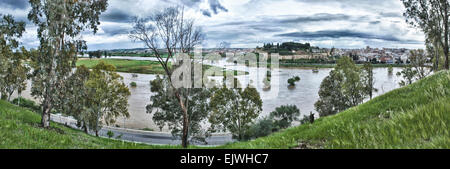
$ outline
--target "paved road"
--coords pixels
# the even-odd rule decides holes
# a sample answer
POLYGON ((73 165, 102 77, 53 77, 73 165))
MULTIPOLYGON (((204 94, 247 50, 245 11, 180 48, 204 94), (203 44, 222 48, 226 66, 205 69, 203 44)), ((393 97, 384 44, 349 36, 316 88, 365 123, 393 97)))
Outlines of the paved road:
MULTIPOLYGON (((170 133, 154 132, 138 130, 120 128, 110 127, 105 127, 99 132, 99 136, 108 137, 106 132, 111 131, 115 134, 113 138, 129 141, 145 143, 149 144, 172 145, 177 145, 181 144, 181 140, 174 139, 170 133)), ((233 141, 230 134, 215 134, 207 139, 208 144, 200 143, 191 143, 197 145, 222 145, 233 141)), ((58 123, 64 124, 73 128, 79 129, 76 125, 76 120, 72 118, 51 114, 51 120, 58 123)))

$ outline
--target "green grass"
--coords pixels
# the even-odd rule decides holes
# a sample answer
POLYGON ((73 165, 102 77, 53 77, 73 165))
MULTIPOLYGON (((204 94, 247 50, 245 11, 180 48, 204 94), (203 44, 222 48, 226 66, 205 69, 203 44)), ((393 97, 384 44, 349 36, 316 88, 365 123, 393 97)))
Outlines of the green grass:
POLYGON ((36 113, 32 112, 27 109, 15 106, 5 101, 0 100, 0 149, 81 149, 138 149, 161 148, 180 148, 177 146, 155 146, 115 140, 104 138, 95 137, 74 129, 69 128, 55 123, 51 123, 51 129, 46 129, 39 127, 41 117, 36 113))
POLYGON ((275 133, 269 136, 246 142, 232 143, 217 148, 254 148, 263 149, 267 148, 284 149, 301 147, 305 148, 362 149, 375 149, 420 148, 450 148, 450 136, 449 132, 450 118, 450 71, 442 71, 438 73, 406 87, 401 88, 375 98, 368 102, 342 112, 336 115, 318 119, 314 124, 307 124, 285 130, 281 132, 275 133))
MULTIPOLYGON (((117 69, 116 71, 119 72, 131 73, 150 74, 165 74, 165 72, 163 68, 158 61, 153 61, 132 60, 122 59, 83 59, 77 61, 77 66, 84 65, 88 68, 92 68, 96 65, 101 61, 103 61, 108 64, 114 65, 117 69)), ((223 69, 221 68, 208 65, 204 65, 202 69, 209 69, 213 70, 215 76, 221 75, 223 71, 223 69)), ((248 74, 248 72, 239 71, 235 71, 234 74, 237 75, 241 75, 248 74)), ((232 73, 229 69, 228 71, 232 73)), ((224 74, 227 72, 223 73, 224 74)))

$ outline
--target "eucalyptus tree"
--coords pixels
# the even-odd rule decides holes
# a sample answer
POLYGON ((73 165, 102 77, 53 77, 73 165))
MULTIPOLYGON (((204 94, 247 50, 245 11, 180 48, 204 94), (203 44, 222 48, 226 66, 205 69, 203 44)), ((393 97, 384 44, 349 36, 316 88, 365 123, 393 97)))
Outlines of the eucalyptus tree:
POLYGON ((27 68, 23 62, 26 56, 24 48, 18 49, 19 45, 18 38, 22 37, 22 36, 25 31, 25 22, 16 22, 11 15, 0 15, 0 91, 2 99, 10 99, 10 97, 15 90, 23 90, 26 85, 26 75, 28 72, 27 68))
MULTIPOLYGON (((151 81, 151 92, 156 94, 151 96, 151 104, 147 105, 147 113, 153 114, 153 120, 161 130, 164 127, 168 127, 174 137, 181 137, 183 133, 183 111, 179 105, 177 100, 173 95, 174 90, 170 87, 168 76, 161 77, 158 75, 155 80, 151 81)), ((210 131, 205 129, 209 114, 210 113, 209 100, 213 90, 214 89, 206 88, 180 89, 176 90, 186 96, 184 102, 187 108, 189 119, 189 125, 188 142, 200 142, 207 143, 205 139, 211 135, 210 131)))
MULTIPOLYGON (((182 140, 182 147, 187 147, 188 143, 189 127, 190 119, 187 105, 185 104, 187 96, 183 95, 178 89, 180 87, 175 87, 172 81, 172 76, 175 69, 171 65, 169 61, 172 60, 177 52, 188 54, 193 50, 194 46, 200 45, 204 37, 201 29, 195 26, 194 20, 185 18, 183 9, 179 7, 171 7, 158 12, 157 12, 148 18, 136 18, 134 23, 133 30, 129 35, 131 39, 144 43, 147 48, 151 50, 154 55, 165 71, 165 76, 167 74, 169 87, 173 90, 172 94, 176 99, 183 114, 182 125, 183 125, 181 141, 182 140), (159 50, 164 48, 167 53, 167 57, 165 57, 163 51, 159 50)), ((190 86, 184 86, 189 92, 190 86)))
POLYGON ((353 61, 350 57, 343 57, 338 60, 337 65, 335 69, 337 71, 343 75, 342 84, 342 92, 344 96, 348 98, 349 105, 351 106, 355 106, 363 102, 364 98, 368 95, 364 91, 364 84, 362 79, 361 72, 360 68, 355 65, 353 61))
POLYGON ((322 117, 336 114, 350 107, 348 103, 348 98, 343 94, 342 89, 342 83, 344 78, 342 74, 336 70, 332 70, 328 76, 321 82, 319 93, 319 99, 314 105, 321 118, 322 117))
POLYGON ((102 127, 103 123, 106 123, 106 125, 110 125, 116 123, 116 118, 121 116, 127 118, 129 117, 128 106, 128 98, 131 94, 127 86, 123 83, 123 79, 120 75, 115 72, 116 69, 113 65, 107 64, 102 61, 92 69, 89 75, 89 80, 85 84, 87 92, 87 105, 82 113, 83 118, 83 122, 87 127, 95 132, 96 136, 98 136, 98 133, 102 127))
POLYGON ((99 15, 107 9, 107 0, 30 0, 31 9, 28 15, 28 19, 38 26, 37 32, 37 36, 40 41, 39 49, 39 55, 32 58, 34 67, 32 92, 32 96, 42 99, 42 127, 49 127, 50 113, 56 105, 59 99, 66 95, 63 89, 67 78, 71 73, 72 68, 75 68, 77 59, 77 52, 86 48, 85 42, 79 38, 80 33, 88 29, 92 29, 94 34, 97 32, 99 23, 99 15))
POLYGON ((248 86, 244 89, 240 88, 229 88, 224 84, 223 87, 216 90, 212 96, 210 104, 212 111, 208 121, 211 123, 211 131, 228 131, 232 133, 234 138, 240 140, 244 139, 244 137, 249 130, 251 125, 257 117, 258 117, 262 110, 262 101, 258 92, 254 87, 248 86))
MULTIPOLYGON (((366 97, 370 94, 369 90, 373 91, 373 77, 372 80, 372 84, 370 81, 370 73, 365 74, 364 72, 354 64, 352 59, 348 57, 343 57, 338 60, 336 68, 330 72, 329 76, 326 77, 322 82, 320 86, 319 95, 319 100, 315 103, 315 107, 318 112, 320 116, 325 116, 332 115, 349 108, 357 105, 363 102, 366 97)), ((370 66, 366 69, 370 70, 370 66)))
POLYGON ((367 63, 365 63, 361 71, 361 78, 363 82, 363 89, 366 94, 370 96, 369 97, 371 100, 373 96, 373 92, 377 92, 379 90, 374 87, 375 81, 372 64, 369 62, 367 63))
POLYGON ((403 15, 407 18, 407 23, 411 25, 421 29, 427 36, 427 38, 432 38, 429 42, 433 42, 436 48, 441 47, 443 48, 445 59, 445 69, 449 69, 449 59, 448 61, 449 53, 449 36, 450 32, 449 28, 450 4, 448 0, 402 0, 406 10, 403 15))
POLYGON ((409 59, 411 63, 410 63, 412 67, 416 70, 418 79, 422 79, 429 75, 431 72, 431 71, 427 66, 426 64, 428 60, 428 56, 426 55, 424 50, 420 49, 416 50, 411 50, 409 59))

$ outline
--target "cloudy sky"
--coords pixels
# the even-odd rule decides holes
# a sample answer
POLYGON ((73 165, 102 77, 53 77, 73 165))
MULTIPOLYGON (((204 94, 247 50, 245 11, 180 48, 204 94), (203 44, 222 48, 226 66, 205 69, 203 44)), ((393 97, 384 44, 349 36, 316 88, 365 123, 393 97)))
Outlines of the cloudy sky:
MULTIPOLYGON (((407 25, 402 15, 404 8, 400 0, 263 0, 109 0, 108 10, 101 16, 101 23, 99 32, 95 35, 84 33, 83 37, 88 43, 89 50, 106 49, 141 48, 142 44, 132 42, 127 35, 131 28, 130 19, 135 16, 146 17, 166 7, 181 5, 185 6, 186 14, 195 20, 197 25, 202 27, 206 37, 203 47, 215 47, 221 42, 228 42, 233 47, 255 47, 264 43, 292 41, 299 42, 309 42, 315 46, 324 47, 353 48, 362 48, 367 46, 376 47, 401 48, 423 48, 424 36, 421 32, 407 25)), ((38 46, 39 42, 36 38, 36 27, 28 22, 26 17, 30 7, 27 0, 0 0, 0 14, 11 14, 19 20, 27 21, 27 30, 22 40, 22 44, 29 48, 38 46)))

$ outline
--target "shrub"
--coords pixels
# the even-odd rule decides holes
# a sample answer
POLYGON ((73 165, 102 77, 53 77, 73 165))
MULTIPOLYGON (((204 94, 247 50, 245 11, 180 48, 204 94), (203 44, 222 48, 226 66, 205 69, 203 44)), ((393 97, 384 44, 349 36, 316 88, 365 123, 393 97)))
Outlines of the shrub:
POLYGON ((243 139, 246 140, 254 139, 257 138, 267 136, 276 131, 277 130, 275 125, 274 124, 273 120, 270 120, 272 119, 266 117, 259 120, 251 126, 247 133, 245 134, 243 139))
POLYGON ((22 97, 21 97, 14 99, 12 102, 13 104, 30 109, 33 111, 38 112, 39 114, 40 110, 40 106, 35 103, 34 101, 26 99, 22 97))
POLYGON ((280 129, 284 129, 290 127, 292 123, 292 122, 300 120, 298 118, 298 117, 300 114, 300 110, 294 105, 285 105, 287 106, 283 106, 276 108, 276 110, 270 113, 270 118, 273 119, 274 123, 275 126, 280 129))
POLYGON ((295 86, 295 83, 299 81, 300 81, 300 77, 298 76, 294 76, 296 77, 293 77, 289 79, 288 79, 287 83, 288 82, 290 86, 295 86))
POLYGON ((108 131, 107 134, 108 137, 111 138, 115 135, 114 134, 112 131, 108 131))
POLYGON ((135 82, 131 82, 130 85, 132 87, 137 87, 137 83, 135 82))

